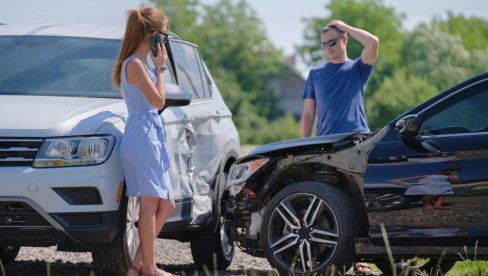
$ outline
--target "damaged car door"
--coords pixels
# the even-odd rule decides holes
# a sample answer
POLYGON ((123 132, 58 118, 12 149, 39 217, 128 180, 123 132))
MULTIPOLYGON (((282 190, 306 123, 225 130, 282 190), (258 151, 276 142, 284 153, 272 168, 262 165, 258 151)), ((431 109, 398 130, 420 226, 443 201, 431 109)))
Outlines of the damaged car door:
POLYGON ((174 177, 180 177, 175 183, 180 183, 180 187, 183 201, 190 205, 182 210, 181 215, 188 219, 190 224, 198 225, 204 222, 206 217, 212 214, 212 201, 210 191, 210 186, 213 179, 207 176, 215 174, 218 164, 208 162, 208 156, 207 151, 212 149, 212 144, 206 141, 207 127, 211 120, 210 111, 206 104, 209 93, 209 83, 204 73, 204 69, 196 47, 188 42, 176 41, 171 43, 171 53, 175 61, 174 67, 179 86, 192 94, 192 105, 181 107, 181 114, 177 114, 180 125, 173 138, 175 169, 174 177))

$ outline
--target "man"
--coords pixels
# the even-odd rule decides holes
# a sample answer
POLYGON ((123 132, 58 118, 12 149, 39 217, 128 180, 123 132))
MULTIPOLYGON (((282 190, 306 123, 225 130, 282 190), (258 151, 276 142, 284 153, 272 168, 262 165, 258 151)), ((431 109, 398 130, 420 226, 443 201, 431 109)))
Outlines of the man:
MULTIPOLYGON (((317 113, 317 136, 351 132, 370 132, 368 127, 364 110, 364 99, 366 85, 378 57, 379 39, 374 35, 364 30, 350 26, 340 20, 332 20, 321 31, 321 46, 324 50, 328 61, 314 69, 310 70, 303 96, 304 102, 301 124, 301 138, 311 136, 313 124, 317 113), (349 59, 347 53, 348 33, 364 46, 360 57, 354 60, 349 59)), ((355 271, 359 273, 372 273, 373 271, 366 263, 358 262, 348 272, 355 271)))
POLYGON ((366 85, 378 56, 379 40, 376 36, 364 30, 350 26, 340 20, 333 20, 324 27, 321 33, 321 45, 327 57, 328 61, 314 69, 310 70, 303 96, 304 100, 304 105, 301 122, 301 137, 309 137, 312 132, 313 123, 317 114, 317 136, 350 132, 370 132, 368 127, 364 110, 364 99, 366 85), (354 60, 349 59, 347 53, 348 34, 360 42, 364 47, 360 57, 354 60))

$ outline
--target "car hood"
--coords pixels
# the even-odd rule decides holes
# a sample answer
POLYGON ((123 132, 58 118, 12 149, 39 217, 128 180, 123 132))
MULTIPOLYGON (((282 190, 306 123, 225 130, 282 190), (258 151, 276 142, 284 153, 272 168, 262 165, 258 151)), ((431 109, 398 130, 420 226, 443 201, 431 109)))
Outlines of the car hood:
MULTIPOLYGON (((249 155, 279 155, 283 153, 283 152, 290 153, 302 152, 319 147, 323 150, 320 151, 332 151, 336 149, 345 145, 342 141, 349 141, 350 139, 359 135, 365 135, 367 134, 360 133, 350 132, 352 133, 347 133, 313 137, 309 138, 304 138, 284 141, 267 144, 256 148, 249 153, 249 155)), ((351 143, 350 146, 354 146, 351 143)))
POLYGON ((0 98, 0 136, 5 137, 42 137, 65 136, 88 135, 96 134, 97 130, 106 122, 123 118, 126 116, 126 108, 122 99, 93 98, 69 97, 33 96, 24 96, 2 95, 0 98))

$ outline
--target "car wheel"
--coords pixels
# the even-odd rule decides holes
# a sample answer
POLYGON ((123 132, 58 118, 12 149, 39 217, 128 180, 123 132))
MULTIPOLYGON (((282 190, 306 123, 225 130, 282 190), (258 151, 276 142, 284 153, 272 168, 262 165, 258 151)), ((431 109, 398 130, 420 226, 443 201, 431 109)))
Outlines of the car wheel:
MULTIPOLYGON (((230 241, 231 228, 231 224, 220 216, 220 209, 219 205, 220 199, 218 195, 219 191, 217 189, 215 200, 214 209, 216 213, 215 217, 218 223, 215 233, 207 232, 203 232, 196 235, 190 242, 192 255, 196 266, 202 269, 215 270, 225 270, 232 262, 234 255, 234 249, 231 239, 230 241)), ((218 176, 218 182, 225 181, 227 176, 226 172, 221 172, 218 176)), ((215 187, 219 187, 217 182, 215 187)))
POLYGON ((0 260, 1 260, 3 264, 8 264, 14 262, 14 261, 18 254, 20 249, 20 246, 0 246, 0 260))
MULTIPOLYGON (((407 269, 410 271, 417 271, 421 274, 432 275, 443 275, 449 271, 455 264, 457 260, 449 259, 427 258, 425 262, 419 266, 412 265, 407 269)), ((386 259, 381 261, 375 261, 375 265, 381 270, 384 275, 395 275, 392 270, 391 265, 386 259)), ((395 265, 396 273, 397 276, 403 269, 401 263, 396 263, 395 265)))
POLYGON ((123 211, 119 231, 116 235, 112 243, 105 246, 98 246, 92 253, 92 257, 97 274, 104 275, 126 275, 129 266, 135 258, 136 251, 139 245, 139 238, 137 224, 139 213, 139 197, 130 197, 125 199, 125 205, 122 209, 123 211))
POLYGON ((358 230, 358 224, 356 220, 356 214, 351 201, 343 192, 328 184, 313 182, 299 182, 285 188, 273 197, 267 205, 261 225, 261 232, 263 251, 269 262, 278 270, 281 275, 321 274, 335 266, 338 271, 342 271, 344 265, 346 271, 355 259, 354 238, 358 230))

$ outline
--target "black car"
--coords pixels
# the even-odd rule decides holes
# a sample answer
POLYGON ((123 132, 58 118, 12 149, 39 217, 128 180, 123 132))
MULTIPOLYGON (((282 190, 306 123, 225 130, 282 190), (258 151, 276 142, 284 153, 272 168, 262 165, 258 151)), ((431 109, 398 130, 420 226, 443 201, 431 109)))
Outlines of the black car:
POLYGON ((265 256, 281 274, 293 274, 322 273, 335 266, 339 271, 359 260, 374 262, 387 275, 403 260, 415 257, 426 258, 426 263, 414 269, 448 271, 460 258, 488 259, 488 218, 486 211, 488 200, 488 73, 484 73, 450 88, 395 119, 374 134, 350 133, 278 142, 258 147, 237 161, 230 169, 225 199, 227 223, 233 224, 232 239, 247 253, 256 256, 265 256), (388 261, 387 249, 391 249, 394 264, 388 261))

